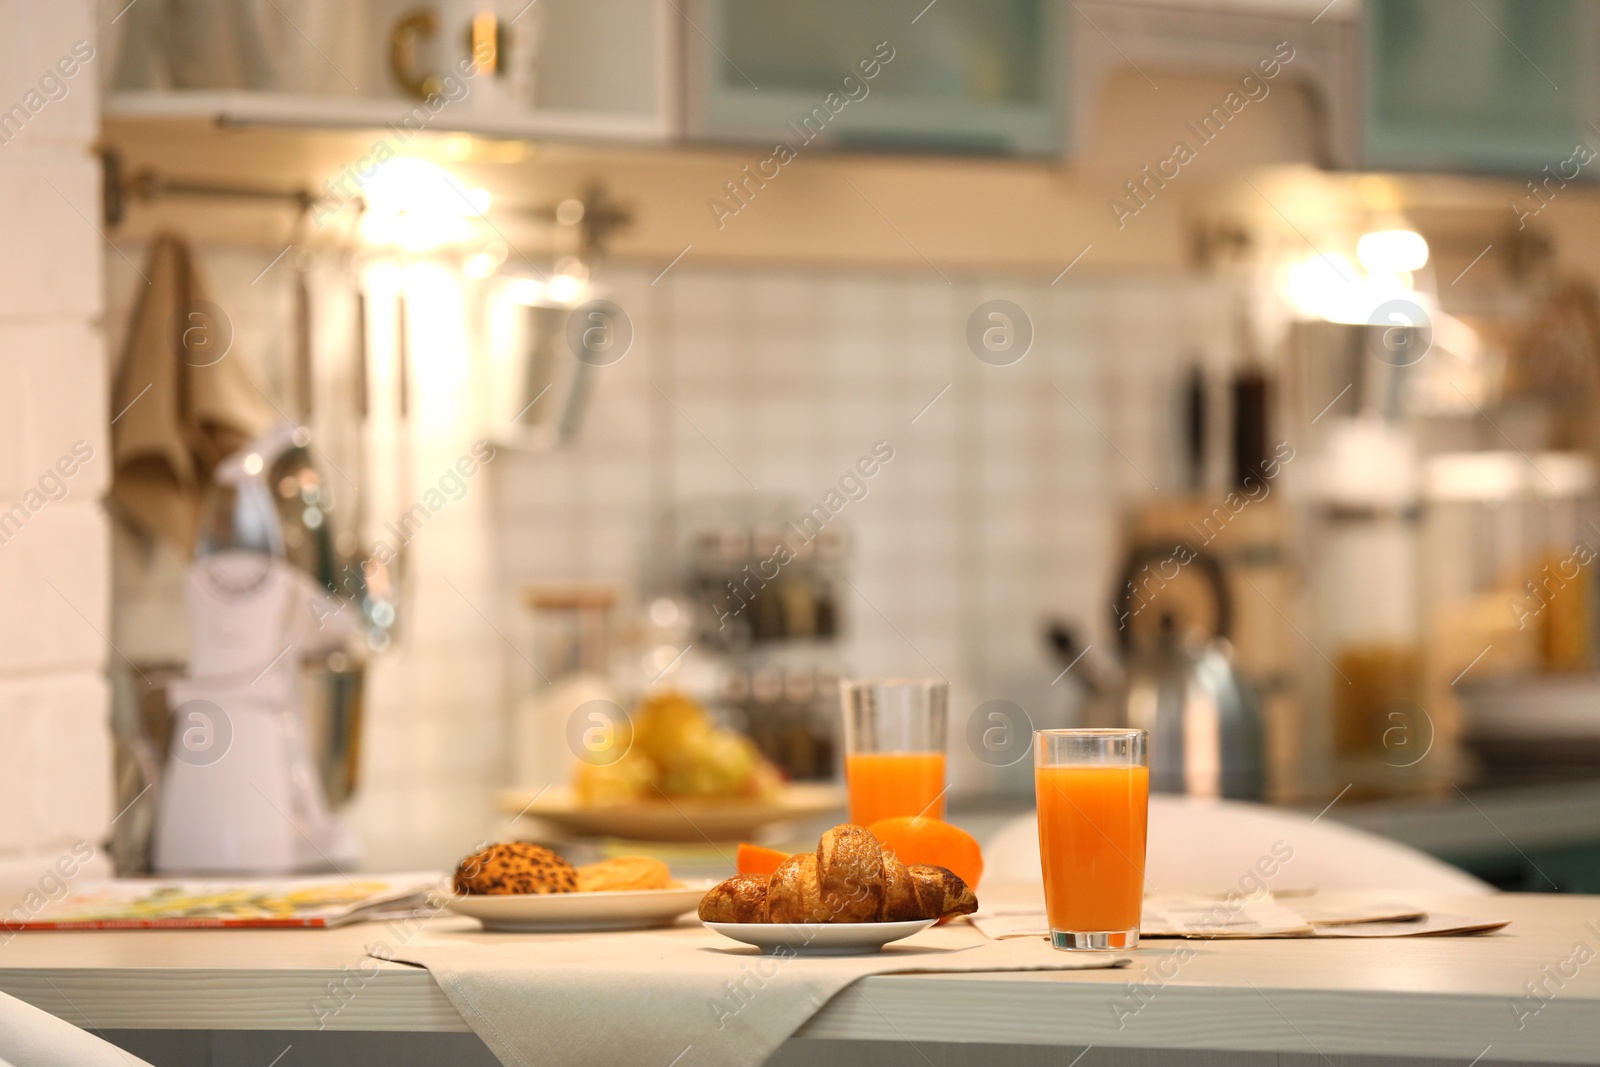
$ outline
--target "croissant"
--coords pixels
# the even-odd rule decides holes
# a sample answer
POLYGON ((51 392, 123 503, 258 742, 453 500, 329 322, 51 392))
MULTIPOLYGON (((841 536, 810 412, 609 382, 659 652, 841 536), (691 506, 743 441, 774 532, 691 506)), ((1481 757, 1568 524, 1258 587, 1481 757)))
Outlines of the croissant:
POLYGON ((769 921, 785 923, 831 922, 829 908, 824 904, 816 856, 812 854, 791 856, 775 870, 768 881, 767 896, 769 921))
POLYGON ((768 922, 768 878, 762 875, 747 874, 733 877, 712 888, 701 901, 698 913, 702 921, 744 923, 768 922))
POLYGON ((974 892, 961 878, 946 868, 932 865, 911 865, 908 869, 915 888, 921 918, 941 918, 972 913, 978 910, 978 902, 974 892))
POLYGON ((843 923, 877 921, 882 913, 885 883, 882 846, 867 829, 846 823, 822 834, 816 853, 816 866, 822 904, 830 916, 824 921, 843 923))
POLYGON ((893 922, 915 920, 923 917, 923 910, 911 872, 889 849, 883 849, 882 853, 885 887, 881 916, 882 921, 893 922))
POLYGON ((978 903, 974 893, 960 878, 945 868, 928 865, 906 865, 864 828, 847 824, 833 828, 823 835, 815 853, 790 856, 770 877, 752 874, 734 876, 713 888, 700 903, 699 918, 711 922, 844 923, 935 919, 977 911, 978 903))

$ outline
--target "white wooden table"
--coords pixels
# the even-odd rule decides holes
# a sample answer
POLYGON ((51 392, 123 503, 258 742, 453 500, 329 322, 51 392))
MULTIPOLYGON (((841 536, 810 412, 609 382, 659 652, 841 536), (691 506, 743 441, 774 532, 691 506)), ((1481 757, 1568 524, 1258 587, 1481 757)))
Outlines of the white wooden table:
MULTIPOLYGON (((883 1042, 900 1043, 909 1063, 943 1063, 941 1049, 986 1044, 985 1062, 1066 1064, 1086 1046, 1094 1049, 1082 1067, 1119 1063, 1368 1063, 1600 1063, 1600 897, 1516 895, 1440 898, 1405 897, 1432 910, 1514 920, 1505 932, 1461 938, 1146 942, 1132 967, 1117 971, 882 976, 857 983, 818 1013, 773 1061, 846 1063, 875 1048, 872 1062, 902 1063, 883 1042)), ((20 934, 0 947, 0 989, 81 1025, 110 1033, 267 1031, 308 1050, 318 1044, 312 1031, 377 1034, 468 1034, 469 1029, 426 971, 366 958, 364 945, 394 936, 381 926, 359 925, 334 931, 50 932, 20 934)), ((474 930, 472 921, 443 916, 429 930, 474 930)), ((986 901, 1008 900, 1017 894, 985 886, 986 901)))

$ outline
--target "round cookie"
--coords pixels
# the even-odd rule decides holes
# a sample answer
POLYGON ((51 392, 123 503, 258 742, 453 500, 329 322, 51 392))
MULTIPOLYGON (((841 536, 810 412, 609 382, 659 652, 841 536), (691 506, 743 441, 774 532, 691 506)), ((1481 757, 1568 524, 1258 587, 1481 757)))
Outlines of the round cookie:
POLYGON ((549 849, 528 842, 511 842, 490 845, 464 858, 455 870, 454 883, 458 893, 478 895, 507 895, 567 893, 577 891, 576 870, 563 858, 549 849))

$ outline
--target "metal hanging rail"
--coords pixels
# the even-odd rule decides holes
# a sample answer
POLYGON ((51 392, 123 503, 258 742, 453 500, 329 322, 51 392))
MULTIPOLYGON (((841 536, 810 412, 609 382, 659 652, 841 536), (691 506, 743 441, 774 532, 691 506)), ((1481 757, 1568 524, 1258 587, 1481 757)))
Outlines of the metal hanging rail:
MULTIPOLYGON (((170 197, 191 197, 294 205, 301 217, 330 199, 314 194, 304 187, 289 189, 171 177, 148 167, 126 177, 119 153, 109 149, 100 152, 103 168, 102 215, 107 228, 115 228, 125 220, 129 201, 147 202, 170 197)), ((633 224, 633 211, 614 199, 600 181, 589 181, 579 198, 570 198, 552 205, 511 208, 515 213, 550 224, 578 227, 578 253, 587 260, 602 258, 612 233, 633 224)), ((337 202, 339 208, 353 204, 359 214, 366 209, 365 201, 358 197, 337 202)))
POLYGON ((187 179, 167 176, 149 168, 143 169, 130 177, 124 175, 120 156, 114 150, 101 152, 103 171, 103 217, 107 227, 115 227, 125 219, 129 200, 144 202, 173 197, 191 197, 246 201, 272 202, 293 205, 303 215, 324 199, 303 188, 288 189, 187 179))

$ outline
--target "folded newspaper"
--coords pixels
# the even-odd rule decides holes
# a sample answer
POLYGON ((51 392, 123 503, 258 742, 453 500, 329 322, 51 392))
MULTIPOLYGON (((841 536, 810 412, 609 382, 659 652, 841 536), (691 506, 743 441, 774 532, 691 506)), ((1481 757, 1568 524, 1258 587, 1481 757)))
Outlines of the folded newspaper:
POLYGON ((376 876, 339 876, 265 880, 183 880, 124 879, 83 882, 67 895, 52 901, 34 893, 0 915, 0 931, 46 930, 295 927, 326 928, 421 908, 443 881, 438 871, 376 876))
MULTIPOLYGON (((1192 895, 1151 895, 1144 900, 1140 925, 1141 938, 1168 937, 1203 939, 1256 939, 1260 938, 1432 936, 1486 932, 1504 927, 1509 921, 1428 912, 1414 906, 1352 893, 1332 893, 1312 900, 1302 893, 1280 900, 1269 894, 1247 899, 1192 895)), ((1049 936, 1048 922, 1042 904, 984 909, 969 917, 972 924, 991 939, 1049 936)))

